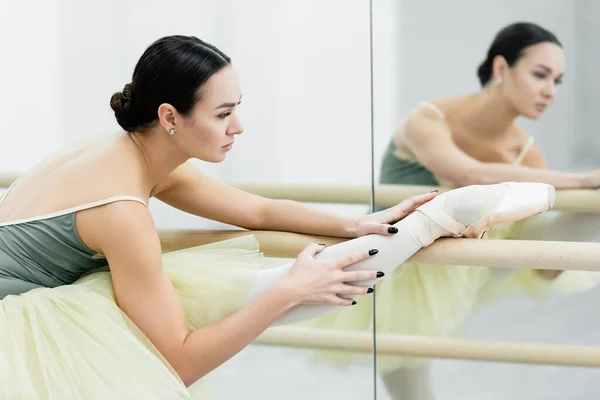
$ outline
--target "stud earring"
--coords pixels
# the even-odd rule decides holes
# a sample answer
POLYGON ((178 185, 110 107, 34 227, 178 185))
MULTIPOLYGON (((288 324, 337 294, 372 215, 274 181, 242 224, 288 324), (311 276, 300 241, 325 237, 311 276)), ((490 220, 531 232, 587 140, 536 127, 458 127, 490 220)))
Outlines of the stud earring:
POLYGON ((169 135, 172 136, 175 134, 175 129, 173 128, 172 127, 169 131, 169 135))
POLYGON ((503 81, 502 79, 497 79, 496 81, 497 85, 501 85, 503 81))

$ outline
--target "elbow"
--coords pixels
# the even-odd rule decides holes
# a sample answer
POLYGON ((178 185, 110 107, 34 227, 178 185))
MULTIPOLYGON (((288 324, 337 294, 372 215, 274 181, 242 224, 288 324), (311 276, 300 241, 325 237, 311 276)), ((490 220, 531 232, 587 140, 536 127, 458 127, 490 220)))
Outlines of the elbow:
POLYGON ((177 359, 167 360, 186 387, 189 387, 203 377, 207 372, 203 371, 202 365, 194 365, 189 359, 187 360, 182 356, 177 359))
POLYGON ((485 169, 482 166, 478 165, 471 168, 463 170, 465 171, 460 171, 452 181, 459 187, 469 186, 474 185, 485 185, 497 183, 490 175, 486 173, 485 169))
POLYGON ((185 385, 187 387, 191 386, 209 372, 207 369, 206 363, 199 361, 199 357, 191 356, 191 355, 184 341, 184 342, 175 348, 171 348, 170 351, 162 351, 161 354, 164 358, 164 359, 185 385))
POLYGON ((202 376, 192 376, 194 375, 184 376, 180 375, 180 378, 184 384, 186 388, 188 388, 198 381, 202 376))
POLYGON ((253 212, 248 212, 247 215, 248 220, 243 228, 251 230, 270 230, 269 222, 273 219, 271 215, 272 211, 277 208, 279 204, 282 200, 266 198, 261 198, 262 201, 254 207, 252 208, 253 212))
POLYGON ((253 214, 252 227, 246 229, 263 230, 276 230, 281 229, 278 223, 280 219, 279 215, 287 210, 287 209, 296 202, 285 199, 264 199, 264 202, 256 210, 253 214))

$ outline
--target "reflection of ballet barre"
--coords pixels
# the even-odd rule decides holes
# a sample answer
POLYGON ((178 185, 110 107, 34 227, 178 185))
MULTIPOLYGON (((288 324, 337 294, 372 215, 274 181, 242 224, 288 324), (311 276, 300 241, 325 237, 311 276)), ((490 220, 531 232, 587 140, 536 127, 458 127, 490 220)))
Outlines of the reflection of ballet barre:
MULTIPOLYGON (((264 197, 318 203, 355 204, 370 204, 371 198, 371 187, 367 185, 304 184, 270 183, 230 183, 235 187, 264 197)), ((600 190, 558 190, 554 210, 558 210, 600 213, 600 190)), ((448 188, 431 186, 403 185, 375 185, 375 205, 386 207, 392 206, 411 196, 423 194, 435 189, 441 192, 448 190, 448 188)))
MULTIPOLYGON (((566 242, 550 241, 453 239, 439 239, 428 247, 422 249, 405 262, 410 263, 464 265, 524 269, 547 269, 600 271, 600 243, 566 242)), ((200 245, 250 234, 254 234, 259 242, 261 251, 269 257, 295 258, 308 243, 312 242, 330 245, 341 242, 347 239, 316 236, 283 232, 265 231, 221 231, 199 230, 161 230, 160 236, 164 251, 171 251, 200 245)))
MULTIPOLYGON (((544 344, 538 343, 523 343, 454 339, 401 335, 377 334, 377 355, 385 355, 456 359, 501 362, 590 367, 600 367, 600 346, 544 344)), ((368 353, 372 353, 373 335, 367 332, 355 332, 327 330, 314 330, 307 328, 298 328, 278 327, 267 329, 254 343, 258 345, 280 346, 311 349, 326 349, 368 353)))
MULTIPOLYGON (((303 202, 346 204, 371 204, 371 187, 367 185, 306 184, 276 183, 254 183, 228 182, 235 187, 268 198, 285 199, 303 202)), ((600 213, 600 190, 558 190, 554 210, 561 210, 596 213, 600 213)), ((377 206, 390 207, 411 196, 422 194, 437 189, 442 192, 449 189, 445 187, 405 185, 376 185, 375 190, 375 202, 377 206)), ((19 176, 19 172, 0 171, 0 188, 6 188, 19 176)))

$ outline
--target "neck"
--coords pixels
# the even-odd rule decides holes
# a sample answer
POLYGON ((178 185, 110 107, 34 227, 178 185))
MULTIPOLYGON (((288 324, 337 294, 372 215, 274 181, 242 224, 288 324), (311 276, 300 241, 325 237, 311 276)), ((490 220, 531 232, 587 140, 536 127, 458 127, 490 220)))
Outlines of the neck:
POLYGON ((154 128, 143 132, 133 132, 129 133, 129 137, 137 149, 144 163, 147 182, 150 188, 154 187, 158 183, 162 181, 179 166, 187 161, 190 158, 177 146, 176 139, 170 136, 164 129, 158 128, 154 128))
POLYGON ((500 88, 493 84, 486 87, 478 94, 473 96, 461 112, 462 122, 469 131, 473 132, 479 136, 494 137, 502 136, 508 132, 510 127, 519 114, 506 98, 502 94, 500 88))

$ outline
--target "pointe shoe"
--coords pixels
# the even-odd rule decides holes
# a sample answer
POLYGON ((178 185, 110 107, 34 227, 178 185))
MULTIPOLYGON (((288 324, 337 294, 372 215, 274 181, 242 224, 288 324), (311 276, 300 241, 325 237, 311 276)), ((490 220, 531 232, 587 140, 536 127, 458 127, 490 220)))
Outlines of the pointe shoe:
POLYGON ((422 224, 410 224, 409 231, 415 240, 424 247, 428 246, 439 237, 481 238, 492 226, 507 222, 514 222, 546 211, 554 207, 555 197, 555 188, 551 185, 540 183, 516 182, 506 182, 501 184, 489 185, 474 185, 452 190, 438 196, 415 210, 427 216, 436 226, 426 227, 422 224))

